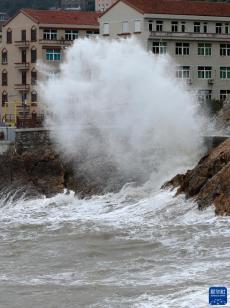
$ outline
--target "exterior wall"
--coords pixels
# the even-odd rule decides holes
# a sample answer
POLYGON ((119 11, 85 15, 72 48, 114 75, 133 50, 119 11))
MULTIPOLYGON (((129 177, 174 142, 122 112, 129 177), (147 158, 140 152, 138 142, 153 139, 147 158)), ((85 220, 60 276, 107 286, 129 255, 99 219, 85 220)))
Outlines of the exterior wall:
POLYGON ((128 37, 133 34, 138 38, 145 48, 147 48, 147 39, 145 38, 144 27, 144 20, 143 15, 138 12, 124 3, 122 2, 118 2, 100 18, 100 33, 101 35, 110 39, 115 39, 128 37), (140 20, 141 24, 141 31, 135 34, 134 27, 134 20, 140 20), (122 22, 126 22, 124 21, 128 21, 128 28, 129 28, 127 33, 122 33, 122 22), (104 31, 104 24, 109 23, 109 32, 107 35, 104 31))
POLYGON ((145 18, 145 30, 148 34, 148 50, 152 50, 152 42, 167 42, 167 52, 173 59, 177 65, 190 67, 190 74, 189 83, 195 91, 202 90, 209 90, 213 99, 220 99, 220 90, 230 90, 229 79, 220 79, 220 66, 227 67, 229 66, 229 56, 220 56, 220 44, 230 43, 230 37, 228 33, 216 34, 216 23, 223 23, 223 31, 228 24, 229 34, 230 32, 230 18, 221 18, 190 16, 185 16, 155 15, 151 15, 147 18, 145 18), (208 66, 212 67, 212 75, 213 83, 211 80, 198 78, 198 66, 208 66), (190 43, 190 50, 189 55, 176 55, 176 44, 181 42, 190 43), (211 44, 211 55, 198 55, 198 43, 207 43, 211 44), (156 31, 156 20, 163 20, 163 32, 156 31), (200 22, 201 26, 201 33, 194 33, 194 22, 200 22), (171 25, 171 21, 178 21, 178 32, 172 32, 171 25), (181 21, 186 22, 186 32, 181 32, 181 21), (203 33, 203 26, 205 22, 207 25, 207 33, 203 33), (153 31, 149 31, 149 21, 151 21, 153 25, 153 31))
POLYGON ((115 0, 95 0, 95 10, 98 11, 102 11, 102 12, 106 10, 113 4, 117 1, 115 0))
POLYGON ((31 74, 32 71, 36 71, 38 80, 42 78, 42 77, 37 70, 36 63, 31 63, 31 50, 36 48, 37 54, 37 61, 40 60, 50 65, 50 72, 58 72, 61 61, 58 60, 48 61, 46 55, 47 49, 59 50, 61 55, 61 60, 64 56, 65 48, 71 45, 73 41, 65 39, 65 30, 78 30, 78 37, 94 37, 99 31, 98 26, 79 25, 81 26, 68 24, 64 25, 46 24, 37 24, 22 13, 19 13, 15 18, 10 21, 7 25, 3 27, 3 40, 0 46, 0 59, 1 57, 2 51, 6 49, 8 53, 8 64, 3 64, 1 58, 0 67, 0 76, 2 75, 2 71, 6 70, 8 74, 8 82, 7 86, 2 86, 2 78, 0 78, 0 110, 1 120, 4 120, 10 116, 13 120, 7 120, 8 124, 15 125, 16 116, 30 116, 32 112, 42 113, 42 106, 38 98, 36 102, 32 102, 32 92, 37 92, 36 85, 32 85, 31 74), (44 29, 52 29, 57 30, 57 39, 54 40, 44 39, 43 35, 44 29), (37 38, 35 42, 31 42, 31 30, 33 27, 37 32, 37 38), (12 43, 7 45, 7 30, 12 29, 12 43), (2 93, 5 91, 8 95, 8 104, 2 104, 2 93), (22 71, 26 71, 27 78, 26 85, 22 85, 22 71), (26 64, 22 62, 22 50, 25 50, 26 54, 26 64), (26 41, 22 41, 21 32, 22 30, 26 30, 26 41), (27 94, 26 101, 21 97, 27 94))
POLYGON ((100 32, 104 37, 113 39, 133 35, 130 25, 136 20, 142 20, 141 33, 135 34, 140 40, 146 50, 152 50, 153 42, 163 43, 167 43, 167 52, 173 59, 175 66, 190 66, 190 76, 186 81, 195 92, 199 90, 207 90, 211 91, 211 97, 215 99, 220 99, 220 90, 230 90, 230 79, 220 79, 220 66, 230 67, 230 56, 220 56, 220 44, 230 44, 230 17, 187 16, 179 15, 155 14, 142 14, 120 1, 115 5, 100 18, 100 32), (211 80, 198 78, 198 66, 212 66, 212 71, 211 80), (176 44, 181 42, 190 43, 189 55, 176 55, 176 44), (198 43, 210 43, 212 51, 210 55, 204 56, 198 55, 198 43), (122 21, 129 21, 130 33, 127 35, 121 35, 122 27, 122 21), (223 23, 223 33, 216 34, 216 23, 223 23), (194 22, 200 22, 201 28, 200 33, 194 32, 194 22), (172 21, 178 21, 178 32, 172 32, 172 21), (162 31, 157 31, 156 25, 157 21, 163 21, 163 27, 162 31), (109 34, 104 35, 103 28, 105 23, 109 23, 109 34), (185 22, 185 32, 182 32, 181 24, 185 22), (204 24, 207 24, 207 33, 204 33, 204 24), (149 23, 152 23, 152 29, 149 29, 149 23), (225 29, 228 25, 228 33, 225 33, 225 29))

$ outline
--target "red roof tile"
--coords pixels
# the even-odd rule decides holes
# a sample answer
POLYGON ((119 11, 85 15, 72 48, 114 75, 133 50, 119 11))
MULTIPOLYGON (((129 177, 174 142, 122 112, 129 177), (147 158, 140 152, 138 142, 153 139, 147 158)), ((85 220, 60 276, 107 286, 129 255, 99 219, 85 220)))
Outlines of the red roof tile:
POLYGON ((71 11, 55 10, 42 10, 26 9, 22 9, 21 12, 22 12, 26 15, 31 18, 36 22, 42 24, 59 24, 78 25, 82 25, 99 26, 98 19, 101 13, 95 12, 71 11))
MULTIPOLYGON (((185 15, 211 16, 230 17, 230 3, 223 3, 217 2, 219 3, 201 1, 171 0, 120 0, 126 3, 135 8, 143 13, 150 14, 162 14, 185 15)), ((109 10, 113 7, 111 7, 107 10, 109 10)), ((116 5, 117 1, 116 3, 112 6, 116 5)))

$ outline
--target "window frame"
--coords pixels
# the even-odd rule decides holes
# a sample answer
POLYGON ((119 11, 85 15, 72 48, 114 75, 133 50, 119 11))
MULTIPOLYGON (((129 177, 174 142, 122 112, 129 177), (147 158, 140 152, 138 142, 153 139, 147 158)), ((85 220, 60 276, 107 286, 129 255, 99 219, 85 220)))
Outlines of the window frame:
POLYGON ((60 62, 61 60, 61 49, 51 48, 47 48, 46 51, 46 61, 53 62, 60 62))
POLYGON ((230 43, 222 43, 224 44, 220 44, 220 56, 230 56, 230 43))
POLYGON ((74 41, 74 40, 79 38, 79 30, 71 29, 67 30, 65 30, 65 40, 68 41, 74 41))
POLYGON ((153 41, 152 44, 152 50, 153 54, 158 55, 168 54, 167 53, 167 42, 157 41, 153 41), (155 43, 155 47, 154 45, 155 43))
POLYGON ((230 66, 220 66, 220 75, 219 75, 221 80, 229 80, 230 78, 230 66))
POLYGON ((197 71, 197 78, 200 79, 204 79, 209 80, 207 79, 212 79, 212 67, 210 66, 198 66, 197 71))
POLYGON ((190 66, 182 65, 180 65, 176 67, 176 78, 181 79, 190 79, 190 66))
POLYGON ((110 24, 108 23, 103 23, 103 35, 109 35, 110 33, 110 24))
POLYGON ((50 29, 43 29, 43 40, 47 40, 56 41, 58 40, 58 30, 53 28, 48 28, 50 29))
POLYGON ((184 56, 184 55, 188 56, 190 53, 190 43, 186 42, 176 42, 175 47, 175 54, 180 56, 180 55, 184 56))
POLYGON ((211 56, 212 54, 212 44, 210 43, 198 43, 198 55, 201 56, 211 56))
POLYGON ((156 32, 163 32, 163 27, 164 25, 163 20, 156 20, 156 32))

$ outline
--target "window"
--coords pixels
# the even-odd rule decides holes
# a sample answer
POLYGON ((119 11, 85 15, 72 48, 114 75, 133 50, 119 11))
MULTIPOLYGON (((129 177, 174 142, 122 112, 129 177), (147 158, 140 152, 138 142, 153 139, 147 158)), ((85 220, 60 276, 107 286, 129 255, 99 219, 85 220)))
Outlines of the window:
POLYGON ((194 32, 196 33, 200 33, 200 22, 194 22, 194 32))
POLYGON ((46 52, 46 60, 49 61, 60 61, 61 59, 61 50, 57 49, 47 49, 46 52))
POLYGON ((217 34, 221 34, 222 32, 222 23, 216 23, 216 32, 217 34))
POLYGON ((220 67, 220 79, 230 79, 230 67, 220 67))
POLYGON ((105 35, 109 35, 110 30, 109 27, 109 23, 104 23, 103 26, 103 34, 105 35))
POLYGON ((185 32, 185 27, 186 23, 185 22, 181 22, 181 32, 185 32))
POLYGON ((190 78, 190 67, 188 66, 178 66, 176 72, 176 78, 179 78, 186 79, 190 78))
POLYGON ((222 101, 222 102, 226 100, 229 96, 230 94, 230 90, 228 89, 226 90, 220 90, 220 101, 222 101))
POLYGON ((27 54, 26 49, 22 49, 21 52, 21 61, 22 63, 26 63, 27 61, 27 54))
POLYGON ((212 90, 202 90, 204 89, 198 91, 198 100, 201 102, 209 101, 211 100, 212 90))
POLYGON ((178 22, 176 21, 172 21, 171 24, 171 31, 174 32, 178 32, 178 22))
POLYGON ((8 74, 6 70, 3 70, 2 73, 2 86, 7 86, 8 82, 8 74))
POLYGON ((122 33, 128 33, 129 31, 129 25, 127 21, 123 21, 125 22, 122 22, 122 33))
POLYGON ((37 59, 37 51, 35 47, 34 46, 31 50, 31 63, 36 63, 37 59))
POLYGON ((65 40, 72 41, 78 38, 79 31, 77 30, 66 30, 65 33, 65 40))
POLYGON ((204 23, 203 26, 203 32, 206 33, 207 33, 207 23, 204 23))
POLYGON ((161 32, 163 31, 163 21, 157 20, 156 23, 156 31, 161 32))
POLYGON ((223 56, 230 56, 230 44, 220 44, 220 55, 223 56))
POLYGON ((37 102, 37 92, 36 91, 32 91, 31 94, 31 102, 37 102))
POLYGON ((212 67, 208 66, 198 66, 198 78, 203 79, 211 79, 212 77, 212 67))
POLYGON ((26 41, 26 30, 21 30, 21 39, 22 41, 26 41))
POLYGON ((2 94, 2 105, 4 108, 5 104, 6 103, 8 102, 8 95, 6 91, 3 91, 2 94))
POLYGON ((21 102, 24 103, 25 103, 27 99, 27 95, 28 96, 26 92, 22 92, 21 95, 21 102))
POLYGON ((98 34, 99 34, 98 31, 93 31, 89 30, 87 31, 86 32, 86 37, 88 38, 93 37, 98 34))
POLYGON ((27 83, 27 72, 26 71, 22 71, 21 74, 22 85, 26 85, 27 83))
POLYGON ((212 47, 211 43, 198 43, 198 55, 207 56, 211 56, 211 51, 212 47))
POLYGON ((44 29, 43 32, 43 39, 46 40, 57 40, 57 30, 53 29, 44 29))
POLYGON ((7 31, 7 44, 11 44, 12 42, 12 31, 13 30, 9 29, 7 31))
POLYGON ((167 43, 165 42, 161 42, 157 41, 159 42, 153 42, 152 47, 152 52, 155 54, 166 54, 167 50, 167 43))
POLYGON ((153 20, 149 20, 148 27, 150 32, 154 31, 154 25, 153 20))
POLYGON ((6 49, 3 49, 2 52, 2 63, 3 65, 8 63, 8 53, 6 49))
POLYGON ((34 68, 31 72, 31 85, 36 85, 37 81, 37 73, 34 68))
POLYGON ((135 33, 140 32, 141 32, 141 21, 139 20, 135 20, 134 23, 134 32, 137 32, 135 33))
POLYGON ((189 50, 190 44, 188 43, 176 43, 176 55, 189 55, 189 50))
POLYGON ((31 30, 31 41, 33 42, 37 41, 37 31, 35 27, 34 26, 31 30))
POLYGON ((225 34, 228 34, 229 32, 229 24, 225 24, 225 34))

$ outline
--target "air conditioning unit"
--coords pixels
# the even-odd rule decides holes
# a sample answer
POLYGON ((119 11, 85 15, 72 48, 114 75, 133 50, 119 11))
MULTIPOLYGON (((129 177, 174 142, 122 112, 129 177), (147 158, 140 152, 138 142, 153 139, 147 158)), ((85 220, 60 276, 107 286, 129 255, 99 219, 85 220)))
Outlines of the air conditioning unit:
POLYGON ((208 79, 208 83, 209 85, 213 85, 214 83, 214 79, 208 79))
POLYGON ((192 83, 192 79, 190 78, 188 79, 186 79, 186 83, 189 85, 193 84, 192 83))

